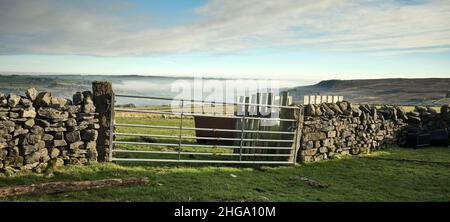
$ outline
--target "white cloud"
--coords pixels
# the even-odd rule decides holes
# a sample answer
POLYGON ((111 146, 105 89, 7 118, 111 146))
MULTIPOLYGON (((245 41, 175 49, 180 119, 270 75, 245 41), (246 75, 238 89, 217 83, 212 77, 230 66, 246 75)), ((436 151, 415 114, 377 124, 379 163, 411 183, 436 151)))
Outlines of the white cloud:
POLYGON ((402 4, 398 1, 390 0, 382 1, 320 0, 295 0, 273 1, 247 0, 211 0, 204 6, 194 11, 203 16, 203 20, 165 28, 148 26, 135 17, 118 16, 122 12, 128 10, 131 5, 125 5, 118 1, 109 1, 92 3, 88 1, 74 3, 48 0, 26 1, 0 0, 0 54, 75 54, 105 56, 134 55, 199 51, 213 53, 233 52, 251 48, 263 48, 281 46, 300 46, 311 45, 318 46, 324 50, 359 51, 371 53, 381 53, 386 50, 388 54, 418 53, 442 51, 449 51, 450 41, 450 4, 446 1, 426 1, 415 4, 402 4))

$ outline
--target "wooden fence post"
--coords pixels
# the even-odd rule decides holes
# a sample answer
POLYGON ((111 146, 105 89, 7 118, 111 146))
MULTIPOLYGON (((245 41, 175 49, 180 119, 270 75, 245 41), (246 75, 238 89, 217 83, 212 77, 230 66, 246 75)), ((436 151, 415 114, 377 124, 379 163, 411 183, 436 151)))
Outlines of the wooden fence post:
POLYGON ((114 98, 112 86, 112 83, 108 81, 93 81, 92 84, 94 105, 96 106, 96 111, 99 115, 99 124, 100 126, 97 141, 98 162, 102 162, 109 161, 109 150, 110 128, 111 117, 112 101, 114 98))
POLYGON ((304 105, 298 105, 299 109, 295 110, 293 118, 297 120, 296 123, 296 127, 294 131, 295 133, 294 139, 294 143, 291 145, 293 146, 292 153, 291 153, 293 157, 288 160, 291 161, 295 163, 295 164, 298 162, 299 158, 299 149, 301 145, 302 132, 303 128, 304 114, 304 105))

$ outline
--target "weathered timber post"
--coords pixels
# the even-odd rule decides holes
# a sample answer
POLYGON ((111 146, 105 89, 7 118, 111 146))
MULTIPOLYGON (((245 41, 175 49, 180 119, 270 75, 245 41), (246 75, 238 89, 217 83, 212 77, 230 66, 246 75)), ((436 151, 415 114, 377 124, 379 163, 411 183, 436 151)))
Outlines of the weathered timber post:
POLYGON ((298 152, 300 147, 302 135, 304 116, 304 106, 302 105, 297 106, 299 107, 298 109, 294 110, 294 114, 293 118, 297 120, 296 123, 294 133, 295 131, 294 141, 293 145, 292 143, 293 148, 291 152, 294 152, 290 154, 292 154, 292 158, 288 160, 291 161, 295 164, 297 164, 300 158, 299 157, 299 152, 298 152))
POLYGON ((114 96, 112 87, 112 83, 108 81, 92 81, 93 96, 94 104, 96 108, 96 111, 99 115, 99 122, 100 126, 98 134, 97 143, 98 161, 101 162, 109 161, 109 153, 110 125, 112 116, 111 115, 113 107, 112 107, 114 96))

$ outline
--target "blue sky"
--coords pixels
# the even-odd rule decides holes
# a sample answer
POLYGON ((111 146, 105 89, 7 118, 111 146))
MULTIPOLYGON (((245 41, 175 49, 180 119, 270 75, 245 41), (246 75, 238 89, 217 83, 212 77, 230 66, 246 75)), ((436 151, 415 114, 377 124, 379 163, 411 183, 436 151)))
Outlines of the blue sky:
POLYGON ((130 74, 191 76, 197 74, 208 76, 294 79, 312 82, 327 79, 383 78, 404 77, 450 77, 450 2, 433 0, 426 1, 388 0, 379 1, 315 0, 286 0, 280 1, 238 0, 181 0, 165 1, 161 0, 107 1, 64 1, 42 0, 29 1, 15 0, 0 0, 0 72, 40 72, 94 74, 130 74))

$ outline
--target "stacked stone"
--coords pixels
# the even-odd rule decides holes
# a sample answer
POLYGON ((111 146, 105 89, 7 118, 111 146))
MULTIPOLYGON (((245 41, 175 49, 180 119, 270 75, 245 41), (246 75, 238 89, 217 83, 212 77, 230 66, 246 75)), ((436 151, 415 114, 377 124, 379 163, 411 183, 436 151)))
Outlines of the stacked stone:
POLYGON ((450 109, 449 105, 443 105, 440 110, 440 114, 438 118, 440 118, 441 119, 444 126, 447 130, 449 142, 450 140, 450 109))
POLYGON ((441 112, 439 114, 434 108, 427 106, 415 106, 415 109, 412 111, 407 113, 403 118, 408 124, 408 130, 415 131, 428 131, 436 129, 441 129, 450 127, 450 119, 449 106, 444 104, 441 108, 441 112))
POLYGON ((80 112, 73 116, 73 118, 66 134, 66 139, 69 143, 70 157, 75 157, 69 159, 72 163, 81 164, 85 163, 89 160, 97 160, 96 142, 98 135, 98 131, 99 127, 97 115, 95 112, 95 107, 93 102, 92 95, 90 91, 86 91, 82 93, 80 92, 75 93, 73 97, 74 105, 80 108, 80 112))
POLYGON ((450 127, 450 109, 449 105, 444 105, 441 107, 440 114, 440 118, 445 122, 447 127, 450 127))
POLYGON ((303 162, 309 162, 332 158, 337 154, 350 154, 357 155, 361 153, 366 153, 378 148, 390 146, 397 143, 399 137, 397 133, 401 127, 405 125, 402 119, 398 118, 398 113, 405 113, 400 107, 382 107, 380 110, 373 106, 365 105, 355 106, 348 102, 343 101, 338 103, 314 104, 306 105, 302 133, 302 138, 300 146, 299 158, 303 162))
POLYGON ((96 145, 97 129, 99 128, 98 121, 90 92, 77 93, 73 96, 76 103, 66 99, 54 96, 49 92, 39 92, 33 88, 26 91, 26 96, 20 96, 13 94, 4 95, 0 93, 0 169, 13 169, 17 170, 28 169, 33 169, 37 171, 41 171, 49 166, 47 165, 57 166, 65 164, 84 163, 97 158, 96 145))

